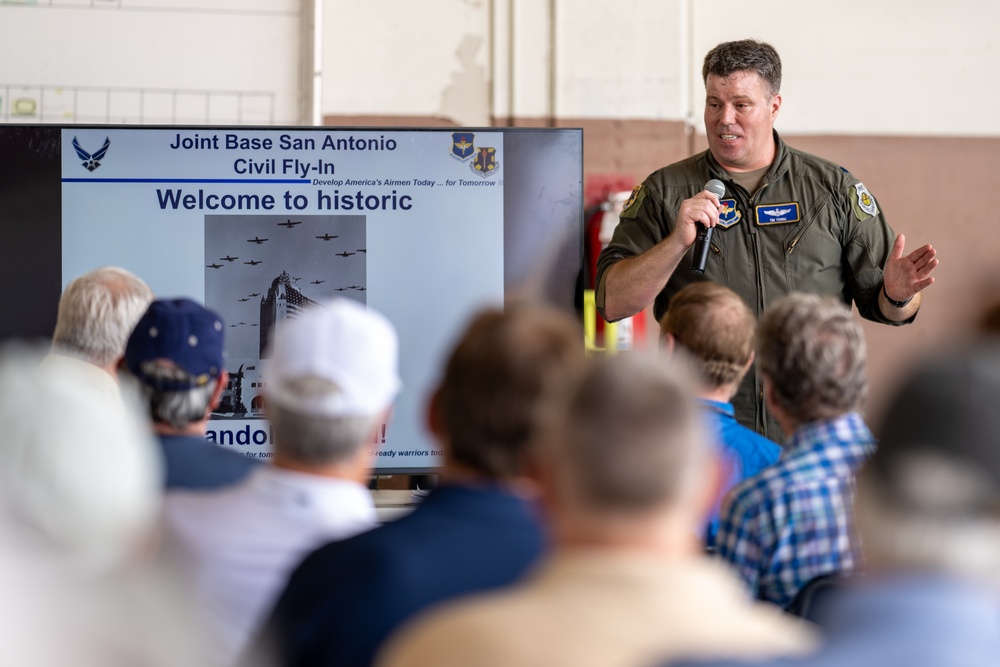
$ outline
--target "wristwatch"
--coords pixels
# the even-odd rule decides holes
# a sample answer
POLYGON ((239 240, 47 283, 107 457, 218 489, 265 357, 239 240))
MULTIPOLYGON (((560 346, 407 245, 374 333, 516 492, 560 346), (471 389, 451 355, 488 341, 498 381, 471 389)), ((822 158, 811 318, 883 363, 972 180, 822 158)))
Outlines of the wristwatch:
POLYGON ((900 309, 905 307, 912 299, 912 296, 903 301, 898 301, 890 298, 886 290, 884 282, 883 285, 883 294, 888 302, 893 306, 900 309))

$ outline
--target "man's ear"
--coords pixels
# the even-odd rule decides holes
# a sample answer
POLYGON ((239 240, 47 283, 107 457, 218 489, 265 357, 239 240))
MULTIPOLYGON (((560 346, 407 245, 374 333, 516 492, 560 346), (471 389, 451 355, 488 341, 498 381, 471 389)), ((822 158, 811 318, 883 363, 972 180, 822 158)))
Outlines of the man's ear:
POLYGON ((660 348, 663 350, 667 357, 673 357, 674 351, 676 345, 676 341, 673 335, 667 332, 662 332, 660 338, 660 348))

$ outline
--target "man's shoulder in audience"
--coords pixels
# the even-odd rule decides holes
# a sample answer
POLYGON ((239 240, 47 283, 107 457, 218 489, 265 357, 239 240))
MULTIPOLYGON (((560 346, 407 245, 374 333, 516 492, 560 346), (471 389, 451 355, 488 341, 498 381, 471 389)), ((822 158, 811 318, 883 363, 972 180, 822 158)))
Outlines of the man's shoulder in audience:
POLYGON ((191 489, 213 489, 237 483, 245 479, 261 462, 237 452, 226 449, 211 442, 200 436, 166 435, 158 435, 165 461, 166 477, 165 485, 168 490, 191 489))

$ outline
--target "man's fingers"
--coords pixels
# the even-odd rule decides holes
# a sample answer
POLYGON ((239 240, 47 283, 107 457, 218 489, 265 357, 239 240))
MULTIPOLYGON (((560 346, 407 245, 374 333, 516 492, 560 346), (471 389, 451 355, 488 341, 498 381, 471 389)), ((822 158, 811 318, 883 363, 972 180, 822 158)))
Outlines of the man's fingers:
POLYGON ((936 259, 932 259, 922 266, 918 267, 917 275, 921 277, 925 277, 929 276, 938 265, 939 261, 936 259))
POLYGON ((898 234, 895 240, 889 256, 889 260, 897 259, 901 258, 905 244, 905 238, 903 234, 898 234))
POLYGON ((687 201, 682 214, 686 215, 690 220, 700 223, 708 227, 715 226, 718 221, 718 207, 710 200, 706 198, 693 198, 687 201))
POLYGON ((922 261, 927 261, 936 256, 936 251, 929 243, 915 250, 908 255, 907 256, 908 259, 915 263, 922 261))

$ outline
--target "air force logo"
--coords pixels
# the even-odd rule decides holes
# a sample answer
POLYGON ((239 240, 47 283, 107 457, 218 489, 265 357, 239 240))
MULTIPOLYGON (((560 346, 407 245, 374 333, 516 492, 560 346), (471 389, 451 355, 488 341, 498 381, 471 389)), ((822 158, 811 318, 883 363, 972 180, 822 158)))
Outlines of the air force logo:
POLYGON ((472 157, 475 151, 474 144, 474 134, 466 132, 457 132, 452 134, 453 143, 451 150, 452 157, 464 161, 472 157))
POLYGON ((496 148, 492 147, 481 147, 476 150, 476 154, 470 166, 473 173, 485 178, 496 172, 499 168, 499 163, 496 158, 496 148))
POLYGON ((110 139, 106 137, 104 144, 98 150, 91 154, 82 148, 75 136, 71 142, 79 158, 84 161, 81 164, 91 172, 92 172, 100 166, 100 161, 105 157, 110 145, 110 139))
POLYGON ((718 226, 728 229, 738 223, 742 218, 741 212, 736 207, 736 199, 720 199, 721 208, 719 212, 719 219, 718 226))

